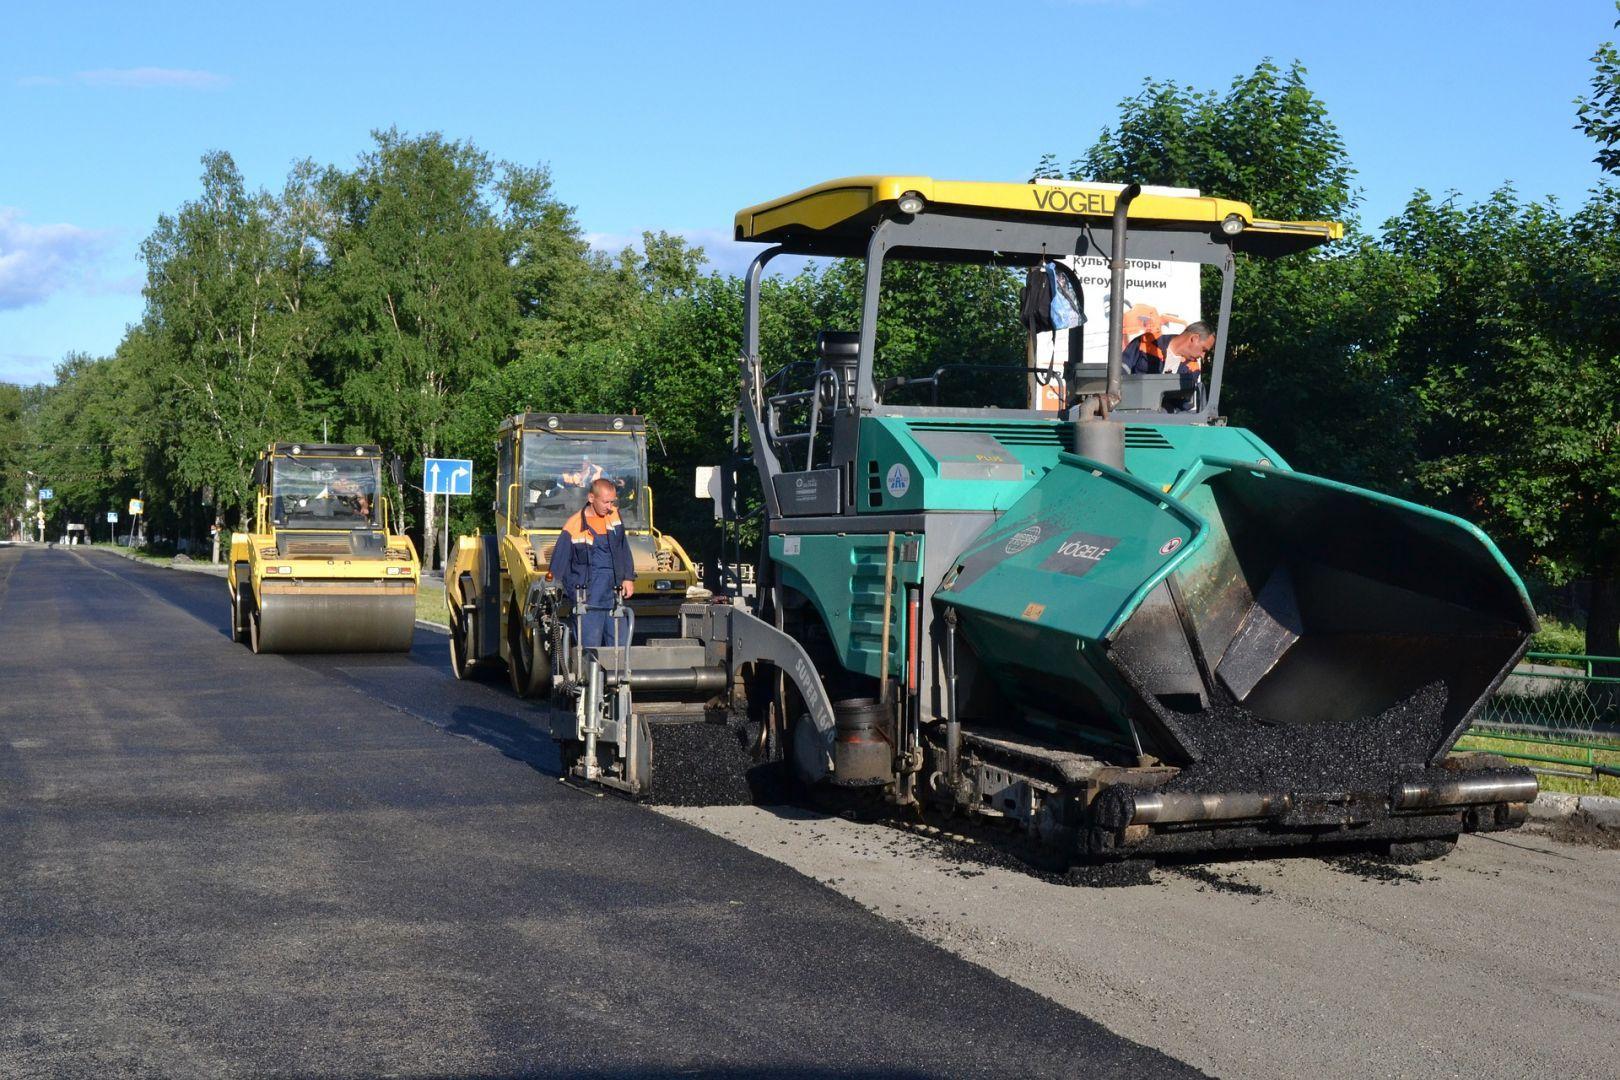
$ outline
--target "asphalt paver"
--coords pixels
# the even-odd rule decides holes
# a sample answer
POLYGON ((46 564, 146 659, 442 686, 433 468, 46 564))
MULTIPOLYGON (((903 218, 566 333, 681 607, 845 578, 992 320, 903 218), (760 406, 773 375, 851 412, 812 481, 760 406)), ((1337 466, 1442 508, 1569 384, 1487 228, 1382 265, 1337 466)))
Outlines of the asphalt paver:
POLYGON ((225 587, 219 580, 135 564, 104 552, 15 546, 0 551, 0 1076, 717 1075, 1197 1075, 1193 1069, 922 940, 786 866, 619 798, 594 796, 557 782, 557 757, 534 712, 498 684, 452 679, 443 636, 420 629, 409 655, 256 656, 228 639, 225 587))

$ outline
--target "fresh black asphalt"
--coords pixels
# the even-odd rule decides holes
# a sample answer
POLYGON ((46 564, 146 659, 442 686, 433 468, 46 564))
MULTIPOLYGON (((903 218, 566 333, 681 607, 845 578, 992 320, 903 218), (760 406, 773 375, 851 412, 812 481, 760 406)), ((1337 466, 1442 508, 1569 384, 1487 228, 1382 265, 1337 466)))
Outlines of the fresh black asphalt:
POLYGON ((259 657, 227 639, 225 585, 217 578, 136 564, 102 551, 0 547, 0 1076, 707 1075, 1193 1075, 1191 1069, 921 941, 786 867, 617 798, 592 796, 557 783, 555 756, 527 706, 498 686, 454 681, 443 636, 420 630, 410 655, 259 657))

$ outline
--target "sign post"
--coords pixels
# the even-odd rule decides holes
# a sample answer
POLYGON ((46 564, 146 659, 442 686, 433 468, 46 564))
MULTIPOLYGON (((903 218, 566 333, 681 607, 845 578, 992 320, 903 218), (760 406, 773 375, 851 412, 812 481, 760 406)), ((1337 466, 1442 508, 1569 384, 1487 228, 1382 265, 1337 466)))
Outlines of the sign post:
MULTIPOLYGON (((424 460, 423 491, 429 499, 441 494, 445 496, 445 506, 440 565, 441 572, 447 568, 450 527, 450 497, 456 495, 470 495, 472 491, 472 463, 470 459, 450 459, 428 458, 424 460)), ((431 538, 424 537, 425 542, 431 542, 431 538)))
POLYGON ((116 525, 119 519, 118 511, 106 511, 106 520, 109 525, 109 540, 116 548, 116 525))
POLYGON ((132 519, 130 547, 134 548, 136 544, 136 537, 139 531, 140 518, 144 510, 144 503, 142 499, 134 498, 129 500, 128 511, 132 519))

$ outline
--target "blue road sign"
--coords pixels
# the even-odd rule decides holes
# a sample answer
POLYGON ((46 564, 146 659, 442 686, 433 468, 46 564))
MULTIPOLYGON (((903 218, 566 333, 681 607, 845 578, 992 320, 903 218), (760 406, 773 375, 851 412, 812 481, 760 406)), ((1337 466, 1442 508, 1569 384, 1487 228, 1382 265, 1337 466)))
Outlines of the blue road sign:
POLYGON ((470 495, 472 490, 472 462, 467 459, 437 459, 429 458, 424 461, 423 490, 430 495, 470 495))
POLYGON ((54 498, 54 492, 52 488, 41 488, 39 491, 39 497, 42 501, 51 500, 54 498))

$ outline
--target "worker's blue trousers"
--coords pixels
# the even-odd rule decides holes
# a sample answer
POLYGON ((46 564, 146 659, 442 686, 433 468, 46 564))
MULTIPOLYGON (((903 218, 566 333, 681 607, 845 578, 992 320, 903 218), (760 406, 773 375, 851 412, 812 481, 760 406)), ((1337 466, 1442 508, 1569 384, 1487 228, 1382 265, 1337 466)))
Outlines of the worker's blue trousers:
POLYGON ((628 644, 629 622, 627 618, 614 619, 610 610, 589 608, 577 617, 577 632, 584 648, 596 648, 606 646, 619 646, 628 644))

